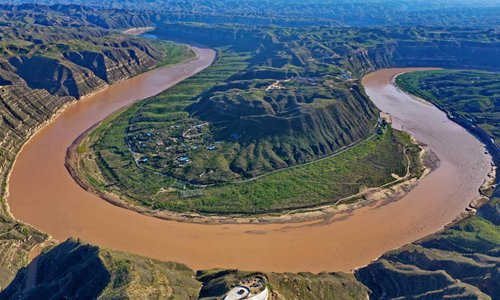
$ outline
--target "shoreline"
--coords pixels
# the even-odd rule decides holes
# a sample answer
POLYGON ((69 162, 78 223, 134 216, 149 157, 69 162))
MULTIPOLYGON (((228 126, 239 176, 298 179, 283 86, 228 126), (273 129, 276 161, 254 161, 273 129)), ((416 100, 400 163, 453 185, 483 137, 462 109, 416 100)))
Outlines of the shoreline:
MULTIPOLYGON (((365 206, 375 206, 381 202, 390 202, 399 200, 419 184, 422 179, 438 167, 439 158, 435 157, 426 162, 427 155, 432 156, 432 151, 412 139, 421 149, 419 157, 423 170, 419 177, 413 177, 410 171, 410 165, 407 166, 407 172, 405 176, 377 187, 371 187, 358 193, 328 203, 307 207, 302 207, 275 213, 265 213, 254 215, 240 215, 236 214, 226 215, 208 214, 188 212, 177 212, 166 210, 153 210, 144 206, 134 205, 119 195, 99 190, 87 182, 79 172, 78 167, 80 159, 77 148, 90 132, 100 125, 102 120, 78 136, 78 138, 67 148, 64 164, 70 175, 81 188, 116 206, 123 208, 148 216, 164 220, 188 223, 210 225, 233 224, 254 224, 258 225, 273 224, 289 224, 321 220, 322 219, 326 221, 338 214, 344 214, 365 206), (352 203, 346 204, 342 203, 359 197, 364 198, 352 203)), ((410 159, 406 156, 409 164, 410 159)))
MULTIPOLYGON (((27 268, 32 264, 48 245, 51 241, 55 241, 52 235, 41 230, 35 226, 19 219, 15 217, 11 211, 8 199, 9 197, 9 185, 11 176, 16 163, 21 153, 27 144, 44 128, 48 126, 58 118, 66 108, 78 101, 75 97, 70 97, 70 100, 57 109, 51 117, 33 128, 29 133, 25 141, 18 150, 6 175, 5 184, 3 194, 3 199, 0 198, 1 205, 7 217, 11 219, 12 221, 27 227, 34 231, 38 232, 44 239, 39 243, 35 243, 32 247, 27 249, 24 259, 27 268)), ((28 239, 33 235, 26 235, 28 239)), ((1 286, 0 291, 2 291, 1 286)))
MULTIPOLYGON (((409 172, 403 177, 377 187, 371 187, 359 193, 347 196, 330 203, 321 204, 314 206, 306 206, 280 212, 272 212, 253 215, 232 214, 226 215, 189 212, 178 212, 167 210, 154 210, 147 207, 133 204, 119 195, 99 190, 83 179, 78 169, 79 156, 76 149, 92 130, 100 125, 102 121, 95 124, 83 133, 67 148, 64 165, 77 184, 86 191, 94 194, 103 200, 116 206, 148 216, 163 220, 208 225, 241 224, 255 224, 259 225, 297 223, 331 219, 337 214, 344 214, 365 206, 376 206, 378 202, 398 201, 418 185, 423 178, 439 167, 435 163, 439 164, 439 158, 435 158, 430 164, 426 164, 424 155, 432 153, 432 149, 427 149, 412 138, 421 148, 420 158, 423 168, 421 176, 417 178, 408 178, 409 172), (359 200, 355 203, 342 204, 346 201, 358 197, 369 198, 359 200)), ((490 175, 499 171, 493 164, 490 171, 479 189, 480 196, 470 200, 469 206, 465 208, 464 213, 475 212, 480 206, 488 201, 489 197, 483 191, 494 187, 498 177, 490 175)), ((391 77, 391 84, 400 91, 410 96, 416 100, 436 107, 447 115, 449 119, 468 130, 468 128, 450 118, 448 112, 441 107, 429 101, 416 96, 401 89, 395 82, 397 77, 408 72, 403 72, 391 77)), ((471 132, 475 138, 487 147, 483 140, 471 132)), ((336 154, 310 162, 307 164, 337 155, 336 154)), ((354 145, 354 147, 366 141, 366 139, 354 145)), ((457 219, 461 220, 464 216, 458 215, 457 219)), ((352 148, 348 147, 339 153, 352 148)), ((448 224, 456 223, 455 219, 448 224)), ((441 68, 428 68, 438 70, 441 68)))
MULTIPOLYGON (((478 189, 480 196, 471 200, 470 204, 466 211, 470 209, 476 210, 490 199, 495 193, 496 188, 500 185, 500 170, 498 166, 500 163, 500 148, 483 129, 464 118, 459 116, 454 116, 440 104, 430 101, 406 91, 399 86, 396 82, 397 77, 408 72, 403 72, 396 75, 391 79, 391 83, 400 91, 408 95, 417 101, 419 101, 435 107, 444 113, 445 113, 448 119, 463 128, 478 140, 484 147, 488 151, 488 155, 492 158, 491 167, 489 172, 482 185, 478 189), (484 201, 480 200, 482 198, 488 198, 484 201), (491 189, 491 193, 486 192, 491 189)), ((429 70, 445 70, 441 68, 432 68, 429 70)))
POLYGON ((43 232, 38 229, 34 226, 23 222, 14 217, 10 210, 9 202, 7 201, 9 197, 9 184, 11 175, 20 154, 27 144, 44 128, 50 125, 54 120, 58 118, 66 108, 78 101, 76 98, 72 97, 73 99, 64 104, 56 110, 50 118, 36 126, 30 131, 25 141, 19 149, 16 154, 13 161, 11 166, 7 173, 5 184, 4 193, 2 204, 4 207, 6 214, 14 220, 28 226, 33 228, 43 233, 43 232))
MULTIPOLYGON (((409 244, 415 244, 421 241, 437 235, 456 225, 462 221, 474 216, 479 208, 490 201, 495 192, 495 189, 498 185, 500 180, 500 176, 496 175, 500 172, 500 170, 495 163, 495 158, 500 160, 500 156, 496 158, 490 151, 489 154, 492 158, 492 165, 490 171, 484 181, 484 182, 478 189, 480 196, 470 200, 468 207, 453 220, 444 225, 439 229, 434 232, 407 244, 390 249, 366 264, 354 268, 349 272, 354 274, 358 270, 368 266, 383 257, 386 253, 397 250, 409 244), (484 190, 493 189, 492 195, 485 195, 484 190)), ((408 71, 397 74, 391 78, 391 84, 395 86, 400 91, 408 95, 417 101, 425 103, 434 106, 447 115, 448 119, 452 121, 465 129, 484 145, 489 150, 490 137, 486 142, 472 130, 468 127, 474 124, 460 117, 450 118, 450 114, 444 107, 406 91, 396 84, 396 78, 401 75, 413 71, 408 71), (458 118, 463 122, 456 122, 458 118), (469 126, 463 126, 464 122, 469 126)), ((441 68, 429 68, 435 70, 444 70, 441 68)))

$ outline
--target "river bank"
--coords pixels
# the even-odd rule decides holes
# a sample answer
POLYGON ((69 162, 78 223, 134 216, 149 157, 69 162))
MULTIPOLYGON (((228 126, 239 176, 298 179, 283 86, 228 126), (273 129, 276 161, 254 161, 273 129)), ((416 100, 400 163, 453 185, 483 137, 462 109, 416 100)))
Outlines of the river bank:
MULTIPOLYGON (((246 224, 297 223, 310 221, 330 219, 336 214, 349 212, 361 207, 373 205, 378 201, 395 201, 401 198, 419 183, 423 177, 430 173, 435 167, 437 159, 422 145, 420 149, 418 166, 412 166, 412 160, 406 155, 408 164, 406 174, 402 177, 395 177, 394 180, 381 186, 366 188, 359 192, 325 204, 306 206, 290 210, 271 213, 241 215, 229 214, 225 215, 217 214, 206 214, 191 212, 178 212, 166 210, 157 210, 139 205, 135 205, 133 199, 126 199, 117 194, 101 190, 95 187, 85 178, 86 174, 81 172, 80 167, 84 162, 82 162, 83 156, 94 155, 86 153, 80 153, 79 148, 87 148, 91 144, 90 140, 95 139, 90 132, 103 123, 100 122, 83 133, 68 147, 65 159, 65 165, 74 180, 85 190, 98 196, 111 204, 149 216, 165 220, 211 225, 218 224, 246 224), (420 168, 424 169, 416 175, 411 170, 420 168)), ((365 139, 320 160, 332 158, 363 144, 374 138, 375 134, 365 139)), ((416 145, 418 141, 412 141, 416 145)))

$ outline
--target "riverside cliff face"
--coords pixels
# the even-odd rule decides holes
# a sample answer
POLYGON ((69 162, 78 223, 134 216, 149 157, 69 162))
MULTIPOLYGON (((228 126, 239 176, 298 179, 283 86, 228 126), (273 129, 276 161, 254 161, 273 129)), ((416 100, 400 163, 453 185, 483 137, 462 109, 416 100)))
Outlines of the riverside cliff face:
POLYGON ((22 146, 38 128, 49 121, 61 109, 67 104, 110 84, 130 77, 157 66, 167 58, 164 51, 145 40, 130 36, 125 36, 105 28, 133 27, 151 25, 150 22, 115 11, 97 11, 87 10, 79 6, 54 6, 26 5, 22 6, 0 5, 0 97, 0 265, 0 289, 4 288, 12 279, 15 274, 26 262, 27 255, 33 248, 46 240, 47 236, 31 227, 16 221, 9 215, 7 205, 4 201, 8 176, 16 157, 22 146), (34 22, 24 22, 29 15, 34 18, 34 22))
POLYGON ((106 49, 101 52, 87 51, 88 50, 78 51, 71 51, 63 54, 66 59, 82 67, 89 69, 101 80, 109 84, 113 83, 138 74, 157 65, 162 58, 162 53, 145 43, 134 43, 129 41, 125 41, 117 48, 112 48, 106 49))
POLYGON ((363 48, 352 52, 347 58, 346 63, 353 72, 360 75, 383 68, 390 67, 431 67, 492 70, 500 70, 500 65, 497 61, 500 54, 500 42, 489 42, 485 43, 481 42, 461 41, 433 40, 432 41, 407 41, 393 42, 382 44, 378 44, 373 47, 363 48))
POLYGON ((70 97, 61 97, 53 96, 45 90, 39 89, 32 89, 21 82, 16 83, 18 84, 12 85, 0 86, 0 113, 2 117, 0 121, 1 126, 0 135, 0 146, 1 150, 0 161, 0 177, 4 179, 20 147, 36 128, 51 118, 57 110, 73 99, 70 97))
POLYGON ((53 58, 39 55, 33 56, 14 56, 3 62, 1 68, 16 75, 31 89, 43 89, 56 96, 71 96, 77 99, 107 85, 138 74, 159 64, 165 55, 146 43, 125 41, 106 47, 99 51, 92 51, 84 50, 63 52, 60 57, 53 58))

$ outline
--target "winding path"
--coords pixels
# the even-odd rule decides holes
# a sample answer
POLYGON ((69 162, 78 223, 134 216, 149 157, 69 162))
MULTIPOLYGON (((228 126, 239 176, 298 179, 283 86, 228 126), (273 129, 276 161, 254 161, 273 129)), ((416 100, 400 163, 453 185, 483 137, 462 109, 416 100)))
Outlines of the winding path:
POLYGON ((246 225, 206 225, 182 223, 157 219, 114 206, 81 189, 64 168, 65 149, 84 131, 116 110, 137 100, 154 95, 210 65, 215 56, 213 50, 196 48, 200 59, 182 65, 154 70, 115 85, 69 107, 50 124, 41 130, 26 144, 15 164, 9 183, 9 203, 14 216, 61 240, 74 236, 105 247, 136 253, 158 259, 182 262, 195 269, 219 267, 267 271, 347 271, 367 263, 388 250, 418 239, 439 229, 463 211, 470 201, 478 195, 477 191, 490 168, 490 158, 483 153, 483 146, 462 128, 447 119, 446 115, 427 103, 416 101, 389 84, 392 76, 406 70, 391 69, 379 71, 365 77, 363 82, 368 93, 380 108, 392 114, 396 127, 402 126, 420 140, 428 144, 441 159, 441 166, 422 181, 419 186, 399 201, 362 208, 349 215, 340 215, 331 220, 290 224, 246 225))

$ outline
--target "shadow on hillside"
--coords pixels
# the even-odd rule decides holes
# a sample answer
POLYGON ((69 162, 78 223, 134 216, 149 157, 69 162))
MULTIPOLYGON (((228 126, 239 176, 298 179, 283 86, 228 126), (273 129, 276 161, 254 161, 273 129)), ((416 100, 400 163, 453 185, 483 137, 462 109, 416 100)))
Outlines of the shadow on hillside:
POLYGON ((7 288, 0 293, 0 299, 96 299, 110 281, 110 275, 103 264, 98 254, 99 252, 97 247, 81 243, 75 239, 69 239, 35 258, 29 265, 19 270, 15 278, 7 288))

